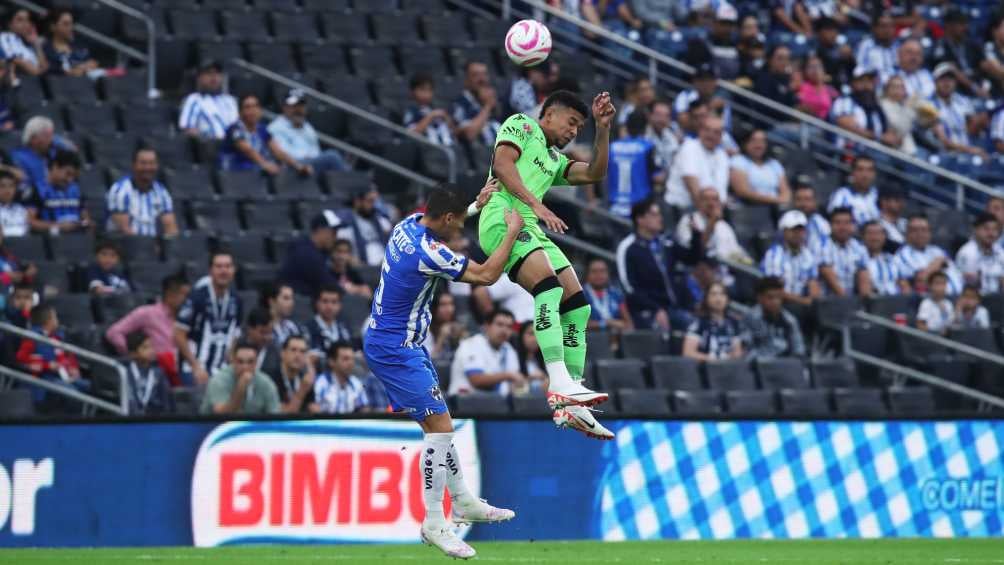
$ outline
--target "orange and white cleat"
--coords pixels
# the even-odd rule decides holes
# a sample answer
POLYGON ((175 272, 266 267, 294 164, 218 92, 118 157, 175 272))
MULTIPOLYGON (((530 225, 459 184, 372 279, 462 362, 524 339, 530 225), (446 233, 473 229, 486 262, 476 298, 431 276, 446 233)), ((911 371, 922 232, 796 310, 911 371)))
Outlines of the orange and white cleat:
POLYGON ((421 538, 423 543, 434 546, 442 551, 446 556, 458 559, 470 559, 476 555, 476 551, 455 534, 449 522, 445 522, 438 524, 423 523, 421 530, 421 538))
POLYGON ((483 499, 474 499, 474 502, 467 504, 461 504, 454 500, 451 518, 455 524, 494 523, 510 520, 515 517, 515 511, 508 509, 495 507, 489 504, 483 499))
POLYGON ((576 430, 591 438, 601 440, 613 440, 615 435, 596 420, 591 411, 587 407, 573 405, 560 408, 553 413, 553 420, 556 426, 561 429, 571 429, 576 430))
POLYGON ((571 385, 564 390, 552 388, 547 393, 547 398, 548 404, 553 411, 567 406, 576 406, 591 407, 607 401, 610 396, 606 393, 593 391, 585 387, 578 382, 572 381, 571 385))

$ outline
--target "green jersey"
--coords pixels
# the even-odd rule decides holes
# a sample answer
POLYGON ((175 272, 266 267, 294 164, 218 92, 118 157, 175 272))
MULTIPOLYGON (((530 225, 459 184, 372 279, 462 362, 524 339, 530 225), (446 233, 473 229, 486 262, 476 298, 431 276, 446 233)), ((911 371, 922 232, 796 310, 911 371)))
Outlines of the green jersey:
MULTIPOLYGON (((509 117, 501 126, 496 137, 495 148, 503 144, 509 145, 517 149, 520 154, 516 161, 516 168, 526 188, 539 200, 543 200, 545 194, 553 186, 568 185, 567 174, 571 161, 554 147, 549 147, 543 131, 536 120, 522 113, 518 113, 509 117)), ((525 218, 536 222, 536 218, 529 207, 517 198, 502 185, 500 191, 494 194, 482 213, 514 208, 525 218)), ((488 175, 495 176, 491 166, 488 175)))

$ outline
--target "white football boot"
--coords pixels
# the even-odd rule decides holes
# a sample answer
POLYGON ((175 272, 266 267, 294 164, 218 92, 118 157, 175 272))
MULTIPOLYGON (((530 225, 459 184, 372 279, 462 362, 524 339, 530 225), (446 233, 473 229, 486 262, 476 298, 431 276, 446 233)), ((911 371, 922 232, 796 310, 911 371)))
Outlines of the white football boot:
POLYGON ((455 534, 450 523, 446 522, 439 524, 431 524, 424 522, 421 528, 421 538, 423 543, 439 548, 446 556, 461 559, 470 559, 476 555, 476 551, 455 534))
POLYGON ((610 398, 607 393, 593 391, 582 385, 580 381, 570 381, 570 385, 563 389, 553 387, 548 390, 547 395, 548 404, 553 411, 568 406, 578 406, 591 407, 606 401, 610 398))
POLYGON ((475 501, 464 505, 458 503, 455 499, 452 507, 451 518, 455 524, 488 523, 495 523, 509 520, 515 517, 515 513, 513 510, 495 507, 489 504, 483 499, 476 499, 475 501))
POLYGON ((562 429, 568 428, 579 431, 591 438, 601 440, 613 440, 615 435, 596 420, 589 409, 582 406, 573 405, 563 407, 556 410, 553 415, 553 420, 556 426, 562 429))

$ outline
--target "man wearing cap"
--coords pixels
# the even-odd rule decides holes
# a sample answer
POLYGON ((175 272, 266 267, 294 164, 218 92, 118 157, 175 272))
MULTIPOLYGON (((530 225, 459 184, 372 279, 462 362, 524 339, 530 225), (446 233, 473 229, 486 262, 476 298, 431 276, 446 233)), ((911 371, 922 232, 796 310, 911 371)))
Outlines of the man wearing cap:
POLYGON ((932 96, 935 89, 934 80, 931 72, 924 67, 924 59, 923 48, 918 40, 910 38, 901 42, 898 48, 898 66, 893 74, 882 74, 881 77, 883 85, 892 76, 900 76, 905 84, 908 96, 914 96, 925 98, 932 96))
POLYGON ((902 215, 905 205, 906 194, 903 190, 894 186, 884 186, 879 193, 879 208, 880 216, 878 220, 880 226, 885 231, 887 246, 890 251, 894 251, 905 242, 905 235, 907 227, 907 220, 902 215))
POLYGON ((222 65, 216 61, 207 61, 198 69, 196 91, 188 95, 184 100, 179 117, 179 128, 190 136, 213 140, 222 140, 226 134, 227 128, 238 120, 238 105, 233 96, 222 92, 222 65))
MULTIPOLYGON (((889 146, 899 147, 902 138, 893 130, 887 127, 886 117, 875 95, 875 81, 878 71, 859 65, 852 72, 851 94, 838 97, 831 106, 829 119, 838 126, 866 138, 877 141, 889 146)), ((849 141, 839 136, 835 141, 838 147, 845 148, 849 141)))
POLYGON ((327 263, 336 240, 336 229, 341 223, 337 215, 332 210, 325 210, 313 217, 310 223, 310 233, 290 242, 287 247, 279 273, 278 280, 288 284, 294 289, 295 293, 315 297, 324 285, 337 285, 337 281, 327 267, 327 263))
POLYGON ((987 154, 983 149, 972 144, 969 134, 968 121, 973 118, 976 111, 970 99, 957 92, 957 72, 951 63, 940 63, 935 69, 935 91, 930 100, 938 111, 939 124, 933 130, 946 151, 966 153, 986 158, 987 154))
POLYGON ((735 33, 738 20, 738 12, 730 3, 722 1, 718 3, 714 11, 714 20, 710 26, 708 38, 695 37, 689 41, 685 58, 689 63, 696 67, 702 64, 711 64, 719 77, 725 80, 733 80, 738 76, 740 68, 740 58, 736 43, 735 33))
POLYGON ((773 245, 765 254, 761 264, 761 269, 765 275, 779 277, 784 283, 784 301, 806 306, 810 305, 813 299, 819 297, 821 293, 819 282, 819 260, 806 245, 806 228, 808 221, 805 215, 797 210, 789 210, 779 220, 778 227, 781 232, 781 240, 773 245))
POLYGON ((322 173, 329 170, 342 171, 350 169, 342 155, 334 149, 321 150, 320 144, 316 131, 307 120, 307 103, 305 93, 299 89, 291 89, 283 101, 282 115, 276 117, 266 128, 281 149, 291 158, 304 166, 304 170, 309 173, 322 173))
POLYGON ((941 39, 937 40, 933 52, 933 59, 940 63, 952 63, 959 71, 956 77, 961 92, 966 95, 986 98, 989 93, 969 77, 976 75, 978 71, 977 66, 982 55, 978 45, 972 41, 969 35, 969 23, 967 14, 964 10, 953 7, 948 10, 942 19, 944 33, 941 39))
POLYGON ((877 72, 882 76, 890 76, 895 70, 897 56, 894 44, 895 38, 895 23, 890 13, 883 13, 874 20, 871 37, 867 37, 858 44, 856 55, 856 65, 862 68, 877 72))

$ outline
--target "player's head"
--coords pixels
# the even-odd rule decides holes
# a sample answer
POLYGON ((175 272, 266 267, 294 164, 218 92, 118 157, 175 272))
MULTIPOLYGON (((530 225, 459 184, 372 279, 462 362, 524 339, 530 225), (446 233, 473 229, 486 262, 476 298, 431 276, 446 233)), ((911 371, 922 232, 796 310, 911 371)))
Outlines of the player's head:
POLYGON ((449 183, 443 183, 432 189, 426 203, 425 222, 442 240, 448 240, 463 229, 468 202, 456 185, 449 183))
POLYGON ((539 123, 544 132, 549 144, 563 147, 575 139, 589 115, 589 107, 575 94, 566 90, 558 90, 549 95, 544 102, 541 109, 539 123))
POLYGON ((644 111, 637 109, 629 116, 626 122, 626 127, 629 137, 639 137, 645 134, 647 124, 647 120, 644 111))

